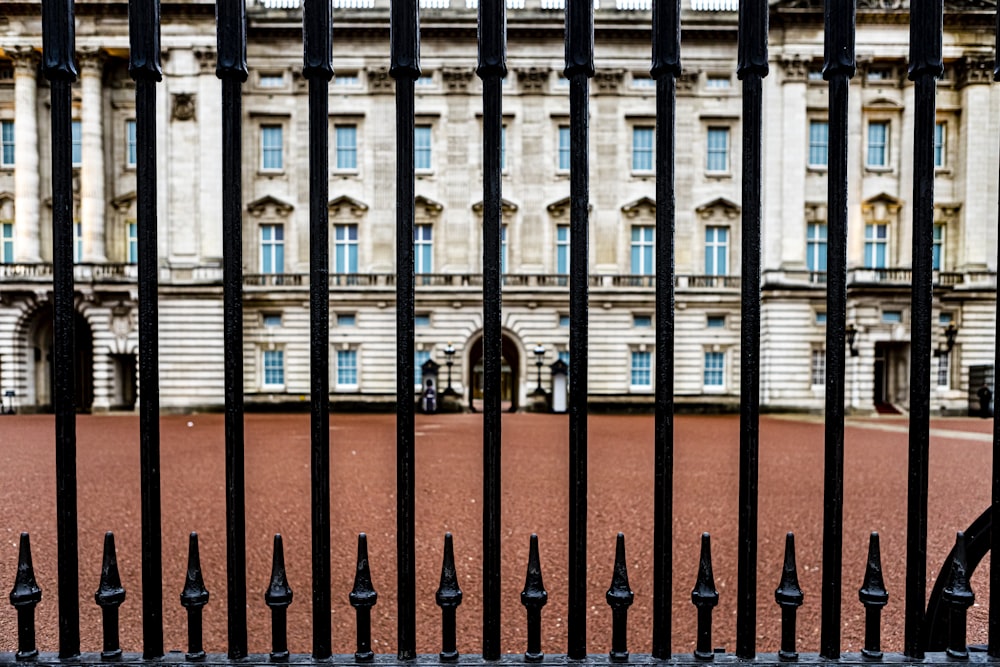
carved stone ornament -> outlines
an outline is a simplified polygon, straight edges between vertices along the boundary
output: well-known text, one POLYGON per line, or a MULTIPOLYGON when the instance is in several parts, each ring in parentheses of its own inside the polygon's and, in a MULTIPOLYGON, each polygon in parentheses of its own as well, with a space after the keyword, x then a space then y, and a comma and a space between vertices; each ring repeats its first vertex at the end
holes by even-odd
POLYGON ((805 83, 808 78, 810 60, 799 56, 789 56, 782 59, 781 64, 784 75, 783 82, 788 83, 805 83))
POLYGON ((624 205, 621 208, 622 213, 628 218, 633 219, 641 217, 650 218, 655 216, 656 206, 655 200, 647 196, 642 197, 624 205))
POLYGON ((908 8, 909 2, 902 0, 858 0, 857 7, 859 9, 885 9, 896 10, 908 8))
POLYGON ((676 90, 678 94, 690 94, 694 92, 698 83, 700 73, 696 70, 684 70, 676 80, 676 90))
POLYGON ((957 82, 959 87, 963 87, 970 84, 988 84, 992 83, 994 60, 986 56, 970 55, 962 58, 957 65, 957 82))
POLYGON ((732 201, 722 197, 719 197, 702 205, 697 207, 695 212, 703 221, 716 220, 734 221, 739 218, 741 209, 739 205, 732 201))
POLYGON ((449 92, 466 92, 473 76, 472 70, 463 68, 444 68, 442 71, 442 78, 449 92))
POLYGON ((105 54, 98 49, 92 48, 88 48, 77 51, 77 59, 81 74, 88 73, 93 73, 99 76, 103 71, 103 67, 106 60, 105 54))
POLYGON ((172 120, 183 121, 187 121, 194 120, 196 115, 196 95, 193 93, 177 93, 172 95, 172 120))
POLYGON ((593 78, 599 93, 604 93, 617 94, 624 79, 625 70, 621 69, 615 69, 611 70, 598 70, 595 74, 593 78))
POLYGON ((110 320, 110 329, 115 336, 120 339, 127 338, 134 328, 135 324, 132 310, 128 305, 120 304, 112 308, 112 316, 110 320))
POLYGON ((16 73, 25 73, 36 74, 41 60, 41 52, 32 47, 28 46, 17 46, 5 50, 6 55, 13 61, 14 68, 16 73))
POLYGON ((367 70, 367 78, 370 90, 374 93, 392 93, 394 90, 394 82, 389 73, 388 67, 382 66, 383 67, 372 68, 367 70))
POLYGON ((527 92, 544 92, 545 88, 547 87, 550 75, 550 70, 546 68, 531 67, 517 70, 517 80, 522 91, 527 92))
POLYGON ((217 51, 211 48, 203 47, 194 50, 194 54, 199 64, 199 69, 202 74, 214 73, 217 63, 217 51))

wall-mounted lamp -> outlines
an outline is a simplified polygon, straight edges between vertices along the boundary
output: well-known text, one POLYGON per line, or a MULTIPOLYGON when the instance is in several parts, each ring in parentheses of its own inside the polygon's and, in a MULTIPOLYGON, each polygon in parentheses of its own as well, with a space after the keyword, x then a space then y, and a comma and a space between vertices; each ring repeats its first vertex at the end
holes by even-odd
POLYGON ((858 330, 854 324, 850 322, 845 329, 846 341, 852 357, 858 356, 859 352, 855 347, 856 338, 858 333, 858 330))
POLYGON ((950 353, 954 346, 958 331, 958 328, 954 322, 949 322, 944 332, 946 339, 946 351, 950 353))

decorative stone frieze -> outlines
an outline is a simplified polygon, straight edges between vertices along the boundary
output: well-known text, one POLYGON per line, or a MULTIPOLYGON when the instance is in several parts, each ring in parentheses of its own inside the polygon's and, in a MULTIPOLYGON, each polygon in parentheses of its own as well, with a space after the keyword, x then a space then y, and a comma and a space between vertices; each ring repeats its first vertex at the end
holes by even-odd
POLYGON ((473 78, 473 73, 470 69, 460 68, 444 68, 442 71, 442 77, 448 91, 458 93, 467 92, 469 84, 473 78))
POLYGON ((548 84, 550 76, 550 70, 546 68, 534 67, 530 67, 517 70, 517 77, 520 88, 523 92, 544 92, 548 84))
POLYGON ((956 82, 959 88, 972 84, 988 84, 992 83, 994 60, 986 56, 977 56, 973 55, 964 57, 959 60, 956 67, 957 71, 956 82))
POLYGON ((383 66, 381 67, 371 68, 366 71, 369 89, 373 93, 380 94, 378 93, 391 94, 394 90, 394 81, 390 75, 388 67, 383 66))
POLYGON ((176 93, 171 96, 172 100, 172 106, 171 119, 178 121, 190 121, 196 119, 196 95, 193 93, 176 93))
POLYGON ((598 70, 593 77, 596 87, 598 94, 619 94, 621 86, 624 79, 625 69, 613 69, 611 70, 598 70))
POLYGON ((783 83, 805 83, 808 78, 810 59, 795 55, 783 57, 781 63, 783 74, 783 83))

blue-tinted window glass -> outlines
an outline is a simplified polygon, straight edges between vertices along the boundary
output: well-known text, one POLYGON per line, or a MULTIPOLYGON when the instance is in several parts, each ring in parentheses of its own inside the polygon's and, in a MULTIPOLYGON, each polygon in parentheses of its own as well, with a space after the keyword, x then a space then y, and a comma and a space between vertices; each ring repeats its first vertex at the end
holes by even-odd
POLYGON ((427 125, 419 125, 414 127, 414 167, 418 170, 430 170, 432 167, 432 159, 431 126, 427 125))
POLYGON ((336 128, 336 134, 335 138, 336 146, 336 168, 342 170, 352 170, 357 169, 357 129, 356 125, 338 125, 336 128))
POLYGON ((654 144, 654 128, 650 127, 635 127, 633 130, 633 144, 632 167, 633 171, 653 171, 654 144))
POLYGON ((283 350, 265 350, 263 354, 264 368, 264 386, 276 386, 284 384, 284 375, 283 350))
POLYGON ((729 167, 728 155, 729 133, 729 128, 721 127, 708 128, 707 143, 707 159, 706 170, 713 172, 723 172, 728 171, 729 167))
POLYGON ((807 229, 807 266, 810 272, 825 272, 827 269, 827 225, 822 223, 809 223, 807 229))
POLYGON ((888 167, 888 122, 870 122, 868 128, 868 143, 867 166, 872 167, 888 167))
POLYGON ((356 386, 358 383, 357 350, 337 350, 336 384, 340 386, 356 386))
POLYGON ((558 131, 558 170, 570 170, 570 130, 569 126, 559 126, 558 131))
POLYGON ((631 383, 633 387, 651 387, 651 352, 645 351, 632 351, 631 356, 631 367, 630 371, 631 383))
POLYGON ((716 351, 705 352, 704 363, 704 385, 708 387, 720 387, 724 386, 724 353, 716 351))
POLYGON ((283 128, 279 125, 265 125, 261 127, 262 162, 261 165, 263 169, 269 169, 278 170, 283 168, 283 128))
POLYGON ((808 164, 812 166, 826 167, 828 163, 828 121, 810 121, 809 128, 809 159, 808 164))

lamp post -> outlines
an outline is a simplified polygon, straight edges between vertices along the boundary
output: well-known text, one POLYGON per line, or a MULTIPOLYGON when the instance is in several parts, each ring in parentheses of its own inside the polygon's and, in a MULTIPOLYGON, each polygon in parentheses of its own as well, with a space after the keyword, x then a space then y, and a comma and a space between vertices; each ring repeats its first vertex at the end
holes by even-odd
POLYGON ((544 394, 541 384, 541 372, 545 350, 544 346, 540 343, 538 343, 533 350, 536 360, 535 364, 537 369, 537 384, 535 392, 537 394, 544 394))
POLYGON ((448 370, 447 381, 447 386, 444 392, 444 395, 451 396, 455 395, 455 391, 452 387, 452 374, 453 358, 456 351, 450 340, 444 350, 444 353, 446 357, 446 365, 448 370))
POLYGON ((847 344, 850 351, 850 355, 855 358, 859 353, 855 346, 856 338, 858 331, 855 325, 852 323, 847 325, 845 331, 847 344))
POLYGON ((954 346, 958 331, 958 328, 954 322, 949 322, 945 330, 946 344, 946 351, 950 353, 954 346))

